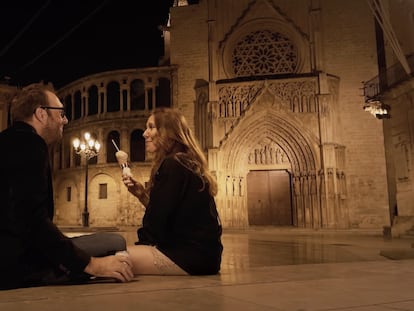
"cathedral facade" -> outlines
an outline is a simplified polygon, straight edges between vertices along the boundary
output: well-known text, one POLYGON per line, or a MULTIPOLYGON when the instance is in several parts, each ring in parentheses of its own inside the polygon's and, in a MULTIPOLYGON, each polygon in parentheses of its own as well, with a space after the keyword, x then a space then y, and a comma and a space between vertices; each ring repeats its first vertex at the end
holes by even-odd
POLYGON ((413 16, 414 8, 408 1, 342 0, 201 0, 196 4, 176 0, 171 10, 168 24, 162 27, 166 55, 160 60, 160 67, 114 71, 84 77, 57 91, 65 105, 70 119, 61 146, 56 146, 53 158, 55 179, 56 222, 61 225, 80 225, 87 205, 90 226, 140 225, 144 209, 121 183, 121 172, 114 155, 116 148, 112 142, 128 153, 134 176, 144 183, 148 178, 152 159, 145 152, 142 136, 146 120, 153 108, 160 106, 173 106, 184 113, 207 155, 210 168, 218 180, 219 190, 216 200, 223 226, 227 228, 246 228, 250 226, 283 226, 305 228, 380 229, 400 225, 404 230, 410 228, 414 214, 413 156, 414 152, 414 101, 410 57, 413 50, 413 16), (71 145, 74 138, 82 136, 88 130, 103 146, 97 156, 88 162, 88 173, 85 177, 85 158, 77 154, 71 145), (409 70, 400 80, 396 70, 389 73, 393 63, 409 70), (387 27, 385 21, 393 17, 406 27, 387 27), (391 43, 396 36, 403 43, 399 55, 391 43), (407 16, 398 16, 403 11, 394 6, 404 6, 407 16), (377 111, 373 103, 383 105, 377 111), (401 55, 405 57, 406 63, 400 61, 401 55))
POLYGON ((193 116, 194 126, 203 145, 208 151, 211 169, 215 172, 221 188, 217 199, 223 224, 227 226, 274 225, 314 228, 368 228, 385 226, 390 222, 382 126, 383 122, 362 111, 364 100, 361 82, 375 75, 377 71, 374 19, 366 1, 350 1, 346 3, 338 1, 200 1, 198 5, 176 7, 171 10, 170 44, 170 62, 178 67, 179 94, 177 100, 181 109, 189 116, 193 116))
POLYGON ((171 26, 165 29, 170 63, 177 66, 177 105, 194 123, 194 127, 203 146, 208 152, 210 167, 216 174, 220 187, 217 200, 223 224, 228 227, 244 227, 254 225, 272 225, 314 228, 395 228, 395 235, 412 226, 414 211, 413 162, 413 91, 412 82, 414 5, 408 1, 337 1, 230 0, 226 1, 199 1, 198 5, 178 5, 171 9, 171 26), (372 103, 381 104, 378 110, 372 103), (402 75, 397 72, 405 69, 402 75))

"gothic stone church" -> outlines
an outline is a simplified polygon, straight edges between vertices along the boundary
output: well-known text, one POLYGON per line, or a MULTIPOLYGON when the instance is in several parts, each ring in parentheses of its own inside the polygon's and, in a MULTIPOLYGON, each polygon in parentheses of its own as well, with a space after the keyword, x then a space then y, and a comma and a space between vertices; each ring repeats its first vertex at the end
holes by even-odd
POLYGON ((89 207, 91 226, 140 225, 143 208, 122 184, 111 141, 116 141, 121 148, 129 153, 133 173, 142 183, 148 179, 151 160, 144 150, 141 136, 151 109, 162 105, 177 107, 184 113, 207 154, 210 167, 217 177, 219 190, 216 200, 223 226, 227 228, 245 228, 251 226, 284 226, 304 228, 382 229, 386 227, 407 230, 412 227, 414 215, 413 157, 414 131, 414 97, 412 77, 414 43, 413 4, 406 0, 399 1, 353 0, 201 0, 196 3, 176 0, 171 8, 168 23, 161 27, 166 52, 158 67, 115 71, 92 75, 75 81, 59 90, 59 95, 65 103, 70 120, 63 142, 55 151, 54 162, 56 201, 56 221, 62 225, 79 225, 86 198, 89 207), (70 141, 89 130, 102 144, 102 151, 89 164, 89 178, 84 180, 84 160, 74 153, 70 141), (90 194, 85 198, 85 187, 90 194))

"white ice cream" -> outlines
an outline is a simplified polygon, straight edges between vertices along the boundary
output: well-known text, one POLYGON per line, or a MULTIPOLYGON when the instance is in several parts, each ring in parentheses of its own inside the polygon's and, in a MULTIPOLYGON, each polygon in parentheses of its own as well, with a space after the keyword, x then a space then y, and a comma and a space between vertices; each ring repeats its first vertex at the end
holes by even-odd
POLYGON ((128 154, 125 152, 121 150, 120 150, 116 152, 115 155, 119 164, 122 169, 123 176, 124 175, 129 176, 133 176, 132 175, 130 168, 128 164, 128 154))

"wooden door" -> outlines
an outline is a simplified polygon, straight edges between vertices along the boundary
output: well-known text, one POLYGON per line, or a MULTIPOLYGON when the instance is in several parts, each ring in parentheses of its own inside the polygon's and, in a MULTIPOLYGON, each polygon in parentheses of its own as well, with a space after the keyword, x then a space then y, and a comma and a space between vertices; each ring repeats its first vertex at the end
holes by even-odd
POLYGON ((249 225, 275 225, 284 226, 293 224, 292 218, 290 175, 286 170, 274 170, 272 171, 250 171, 247 176, 248 213, 249 225))

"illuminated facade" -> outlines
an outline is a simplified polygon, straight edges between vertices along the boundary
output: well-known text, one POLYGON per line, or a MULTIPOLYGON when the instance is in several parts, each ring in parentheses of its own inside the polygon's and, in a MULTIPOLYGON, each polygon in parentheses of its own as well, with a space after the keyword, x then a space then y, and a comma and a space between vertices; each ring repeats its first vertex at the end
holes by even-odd
POLYGON ((75 81, 59 90, 58 94, 65 106, 69 123, 65 128, 63 142, 56 147, 53 160, 55 177, 55 197, 56 209, 55 222, 60 225, 81 225, 82 213, 85 203, 85 183, 84 172, 86 159, 77 154, 71 144, 76 137, 82 137, 85 132, 90 132, 92 137, 102 143, 98 156, 89 160, 88 169, 88 194, 89 226, 100 226, 138 225, 143 215, 143 208, 134 197, 129 195, 121 179, 121 171, 115 156, 116 150, 112 140, 122 149, 128 153, 135 178, 144 183, 149 176, 150 160, 145 153, 145 144, 142 136, 148 116, 154 107, 171 106, 173 97, 171 93, 175 71, 173 67, 158 67, 139 69, 112 71, 91 75, 75 81))
MULTIPOLYGON (((377 52, 381 47, 374 16, 373 1, 309 0, 199 0, 198 5, 176 0, 170 11, 170 21, 162 28, 166 54, 160 61, 160 67, 115 71, 84 77, 59 90, 59 95, 65 103, 70 119, 63 142, 56 150, 54 158, 56 202, 57 207, 56 220, 60 225, 80 225, 83 205, 83 164, 70 147, 72 138, 88 131, 101 141, 103 148, 95 162, 90 165, 89 192, 90 226, 140 225, 144 209, 122 184, 111 139, 130 154, 133 174, 143 183, 148 179, 151 162, 144 150, 142 135, 147 117, 154 107, 168 105, 178 108, 185 114, 208 156, 209 164, 219 183, 219 192, 216 199, 223 226, 239 228, 270 225, 314 228, 374 228, 393 227, 396 235, 400 234, 396 227, 409 229, 414 219, 414 166, 413 161, 414 147, 414 100, 411 71, 400 84, 381 84, 374 78, 382 72, 377 52), (391 118, 376 118, 364 111, 372 99, 366 96, 372 93, 386 107, 390 108, 391 118)), ((414 53, 413 6, 409 1, 384 1, 395 26, 395 35, 403 44, 405 56, 414 53)), ((385 35, 384 49, 386 57, 385 71, 400 61, 385 35)))
POLYGON ((391 107, 391 119, 379 119, 364 111, 366 84, 361 83, 377 76, 383 65, 379 58, 382 51, 386 56, 386 68, 390 68, 406 55, 413 53, 413 4, 409 1, 312 1, 256 0, 228 1, 201 1, 196 5, 172 7, 171 12, 171 27, 167 28, 170 55, 165 57, 177 67, 178 93, 177 103, 190 119, 204 147, 208 151, 210 167, 216 173, 220 188, 217 200, 223 224, 229 227, 245 227, 253 225, 276 225, 315 228, 379 228, 397 225, 398 219, 408 219, 412 226, 414 190, 413 181, 413 124, 412 75, 408 74, 400 102, 404 97, 404 105, 388 102, 383 104, 391 107), (383 24, 391 13, 392 26, 378 26, 374 16, 381 17, 383 24), (388 135, 404 138, 404 144, 389 143, 388 135), (394 170, 401 171, 405 178, 395 184, 394 170), (393 48, 396 41, 402 42, 402 51, 399 55, 393 48), (392 37, 387 35, 392 27, 396 30, 392 37), (382 44, 379 30, 384 31, 382 44), (394 206, 402 204, 397 213, 394 206))

